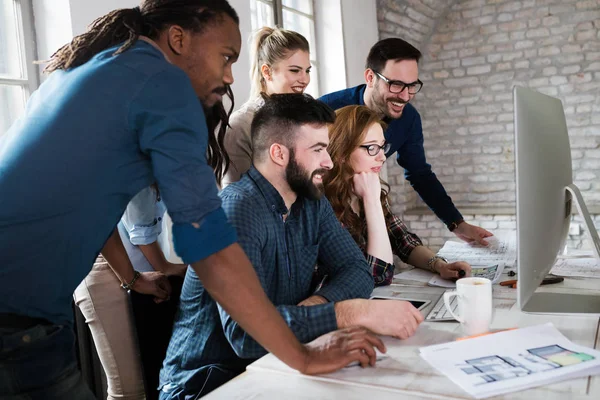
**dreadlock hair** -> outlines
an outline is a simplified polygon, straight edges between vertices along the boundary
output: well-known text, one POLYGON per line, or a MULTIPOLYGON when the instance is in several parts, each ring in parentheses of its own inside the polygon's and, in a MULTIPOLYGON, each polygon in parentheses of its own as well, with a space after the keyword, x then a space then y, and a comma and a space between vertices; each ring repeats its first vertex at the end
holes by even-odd
POLYGON ((224 139, 229 126, 229 119, 234 107, 234 97, 230 86, 226 86, 226 93, 230 100, 231 105, 228 111, 226 111, 223 102, 219 102, 210 108, 205 108, 206 120, 208 128, 208 138, 207 159, 214 172, 216 179, 219 184, 229 168, 230 159, 224 146, 224 139))
POLYGON ((157 39, 161 32, 169 26, 176 25, 195 33, 200 33, 213 23, 220 21, 224 15, 228 15, 239 25, 238 15, 226 0, 142 0, 141 6, 132 8, 115 10, 93 21, 86 32, 77 36, 69 43, 63 46, 52 55, 43 72, 50 73, 56 70, 67 70, 84 64, 97 54, 111 47, 123 43, 114 54, 119 54, 130 48, 138 39, 140 35, 146 36, 152 39, 157 39))

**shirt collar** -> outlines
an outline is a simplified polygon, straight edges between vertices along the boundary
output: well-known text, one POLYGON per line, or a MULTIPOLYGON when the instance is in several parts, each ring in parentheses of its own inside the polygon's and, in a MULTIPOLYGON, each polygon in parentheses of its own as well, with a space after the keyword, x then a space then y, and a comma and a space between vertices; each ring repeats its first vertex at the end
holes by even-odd
POLYGON ((141 35, 139 36, 139 40, 141 40, 149 44, 159 51, 169 63, 173 64, 172 62, 167 55, 160 47, 157 43, 148 37, 141 35))
POLYGON ((253 166, 252 166, 248 172, 248 176, 250 177, 261 192, 267 203, 272 211, 276 212, 281 215, 288 213, 288 210, 282 197, 273 185, 253 166))
POLYGON ((359 105, 363 105, 362 106, 366 105, 364 99, 364 95, 366 88, 366 84, 362 84, 358 86, 359 96, 359 105))

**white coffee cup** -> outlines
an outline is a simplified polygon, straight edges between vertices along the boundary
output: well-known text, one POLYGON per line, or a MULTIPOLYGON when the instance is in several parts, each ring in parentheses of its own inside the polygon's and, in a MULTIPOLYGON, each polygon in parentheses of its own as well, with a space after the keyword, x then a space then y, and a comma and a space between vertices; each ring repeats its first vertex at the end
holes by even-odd
POLYGON ((464 334, 469 336, 476 335, 488 332, 492 319, 492 284, 490 280, 486 278, 472 277, 457 280, 456 285, 456 291, 444 292, 444 302, 447 309, 456 320, 460 322, 464 334), (453 296, 458 296, 458 316, 453 312, 450 306, 450 301, 453 296))

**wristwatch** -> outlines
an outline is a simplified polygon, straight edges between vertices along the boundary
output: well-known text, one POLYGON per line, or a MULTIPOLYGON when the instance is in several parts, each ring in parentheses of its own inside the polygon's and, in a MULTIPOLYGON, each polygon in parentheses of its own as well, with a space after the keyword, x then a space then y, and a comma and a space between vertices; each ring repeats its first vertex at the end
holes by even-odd
POLYGON ((448 225, 447 226, 450 232, 452 232, 457 228, 460 223, 464 222, 464 219, 460 219, 460 220, 453 222, 448 225))
POLYGON ((448 260, 442 256, 434 255, 434 256, 430 258, 427 262, 427 269, 431 271, 432 272, 437 273, 439 272, 434 269, 435 262, 438 260, 445 261, 443 262, 448 263, 448 260))

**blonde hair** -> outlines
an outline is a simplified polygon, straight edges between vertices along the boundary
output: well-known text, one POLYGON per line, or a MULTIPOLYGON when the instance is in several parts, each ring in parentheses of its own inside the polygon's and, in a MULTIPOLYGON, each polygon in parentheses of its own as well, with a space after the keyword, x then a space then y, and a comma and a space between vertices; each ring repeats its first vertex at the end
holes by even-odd
POLYGON ((250 71, 251 87, 251 98, 255 98, 259 96, 261 92, 266 92, 266 83, 262 74, 261 68, 263 64, 271 66, 284 59, 288 58, 291 52, 299 50, 310 52, 309 44, 306 38, 302 35, 296 32, 279 28, 263 27, 256 31, 254 35, 253 43, 251 47, 251 67, 250 71))

